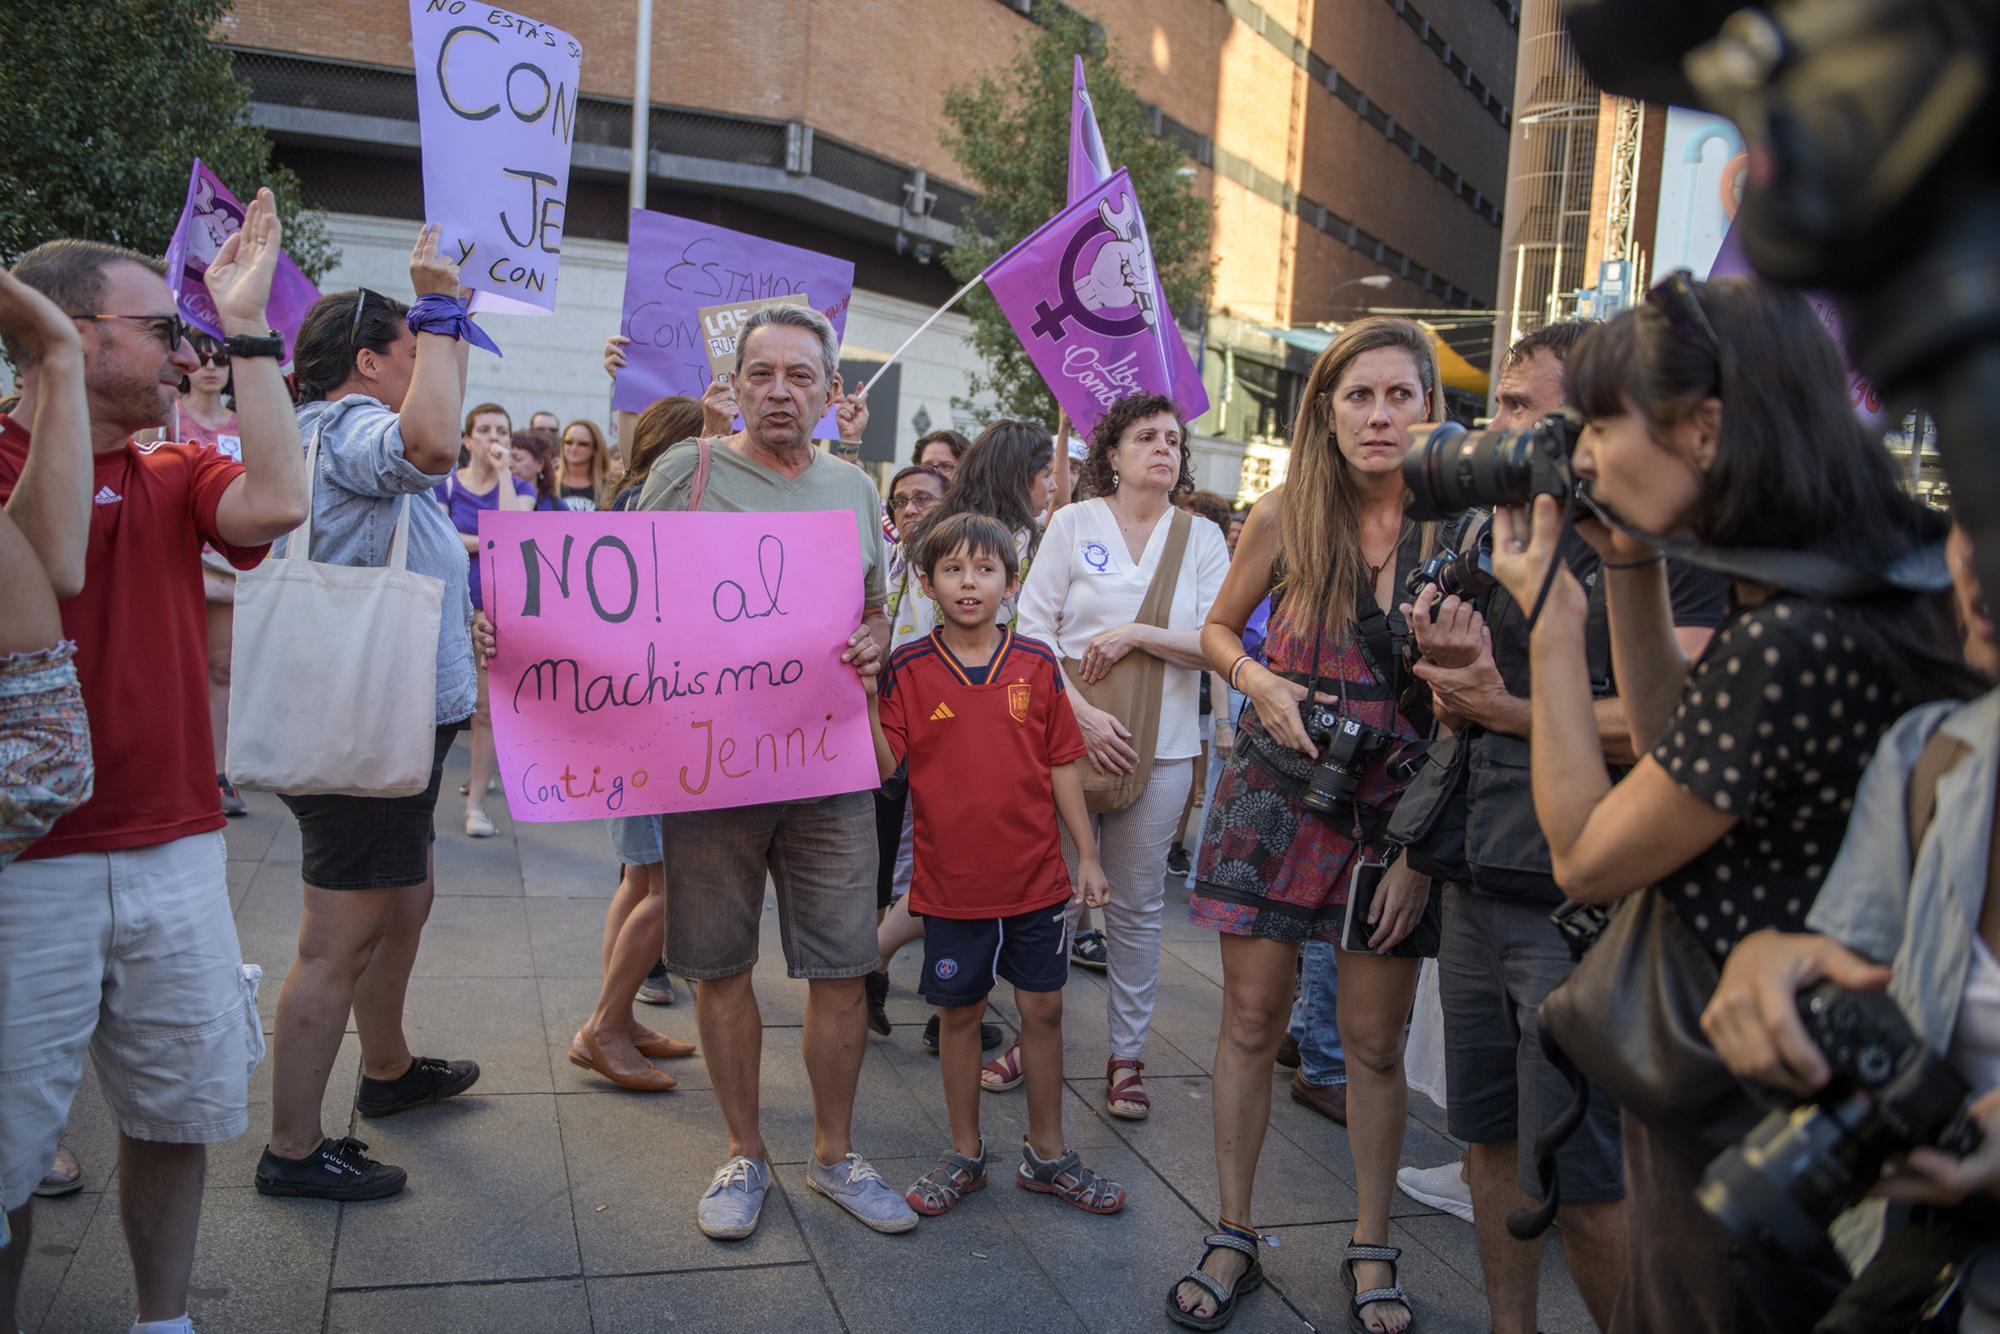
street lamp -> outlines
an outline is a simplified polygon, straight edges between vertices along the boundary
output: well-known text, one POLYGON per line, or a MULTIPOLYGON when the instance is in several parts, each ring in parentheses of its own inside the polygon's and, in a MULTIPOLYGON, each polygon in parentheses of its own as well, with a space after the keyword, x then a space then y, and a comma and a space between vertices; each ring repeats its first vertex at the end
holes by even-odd
POLYGON ((1329 315, 1336 309, 1332 304, 1332 297, 1344 289, 1353 286, 1362 286, 1377 290, 1387 289, 1392 283, 1394 278, 1386 274, 1373 274, 1337 283, 1329 292, 1329 315))

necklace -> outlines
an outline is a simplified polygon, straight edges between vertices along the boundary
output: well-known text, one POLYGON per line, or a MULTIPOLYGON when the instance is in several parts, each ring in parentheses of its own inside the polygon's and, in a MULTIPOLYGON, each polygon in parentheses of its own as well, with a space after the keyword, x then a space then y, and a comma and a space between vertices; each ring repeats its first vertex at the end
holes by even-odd
POLYGON ((1378 562, 1368 561, 1365 551, 1361 552, 1363 563, 1368 572, 1368 586, 1371 593, 1379 581, 1379 577, 1382 571, 1396 556, 1411 530, 1410 520, 1405 519, 1398 531, 1397 537, 1382 560, 1378 562))

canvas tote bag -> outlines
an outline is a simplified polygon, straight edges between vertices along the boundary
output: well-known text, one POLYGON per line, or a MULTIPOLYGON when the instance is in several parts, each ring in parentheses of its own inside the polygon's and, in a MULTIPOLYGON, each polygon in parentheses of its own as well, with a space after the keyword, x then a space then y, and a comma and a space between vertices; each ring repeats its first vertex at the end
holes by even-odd
MULTIPOLYGON (((444 582, 407 569, 410 507, 419 497, 403 497, 385 567, 352 567, 311 560, 312 506, 305 521, 290 537, 286 553, 238 576, 232 654, 227 773, 238 787, 282 793, 396 797, 415 795, 428 788, 435 747, 437 651, 444 582)), ((316 431, 305 459, 309 481, 316 486, 320 435, 316 431)))
MULTIPOLYGON (((1063 659, 1063 669, 1076 690, 1090 705, 1113 714, 1126 728, 1139 762, 1124 774, 1103 774, 1087 761, 1081 767, 1087 809, 1094 814, 1122 811, 1137 801, 1150 781, 1160 720, 1166 663, 1155 655, 1135 650, 1122 657, 1100 682, 1083 684, 1080 659, 1063 659)), ((1161 558, 1135 621, 1161 628, 1166 628, 1193 520, 1186 510, 1170 510, 1170 527, 1161 558)))

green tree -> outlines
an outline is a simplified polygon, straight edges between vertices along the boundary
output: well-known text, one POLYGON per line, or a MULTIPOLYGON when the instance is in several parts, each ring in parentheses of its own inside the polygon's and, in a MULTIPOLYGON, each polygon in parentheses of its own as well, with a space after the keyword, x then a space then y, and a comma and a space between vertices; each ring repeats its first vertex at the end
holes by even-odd
MULTIPOLYGON (((1176 312, 1191 312, 1206 294, 1211 279, 1209 203, 1195 191, 1183 153, 1152 132, 1150 112, 1124 80, 1123 68, 1098 29, 1069 7, 1037 3, 1037 28, 1008 67, 945 94, 946 145, 956 155, 981 198, 975 217, 962 224, 943 264, 964 283, 1066 206, 1073 56, 1080 53, 1109 162, 1127 168, 1144 212, 1152 253, 1168 303, 1176 312)), ((1054 423, 1056 405, 997 305, 983 286, 965 298, 975 346, 987 370, 972 377, 970 399, 993 399, 1002 415, 1054 423)))
POLYGON ((212 40, 231 0, 67 0, 10 6, 7 58, 0 62, 0 105, 8 109, 0 174, 0 260, 8 263, 43 240, 66 236, 120 243, 150 255, 163 255, 182 208, 192 159, 201 157, 241 199, 267 184, 277 196, 288 255, 316 282, 339 258, 319 216, 303 209, 297 176, 272 162, 270 140, 247 117, 248 86, 234 74, 231 55, 212 40))

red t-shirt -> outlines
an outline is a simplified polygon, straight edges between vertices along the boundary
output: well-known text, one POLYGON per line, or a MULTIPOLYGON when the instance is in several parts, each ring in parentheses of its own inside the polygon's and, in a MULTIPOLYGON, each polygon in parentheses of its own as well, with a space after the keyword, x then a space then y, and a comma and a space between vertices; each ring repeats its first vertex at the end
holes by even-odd
MULTIPOLYGON (((220 495, 245 468, 206 444, 167 443, 141 447, 128 442, 119 451, 97 455, 84 589, 61 606, 64 634, 77 643, 76 667, 89 720, 95 766, 94 796, 21 854, 23 860, 155 845, 222 827, 208 701, 206 618, 199 552, 206 541, 241 570, 261 562, 269 545, 241 548, 228 545, 214 531, 220 495)), ((0 415, 0 504, 10 499, 27 459, 30 438, 23 423, 0 415)))
POLYGON ((962 666, 936 631, 893 652, 879 687, 880 723, 893 753, 907 759, 913 806, 914 869, 910 895, 912 912, 945 918, 976 919, 1012 916, 1063 902, 1072 892, 1062 856, 1051 771, 1086 754, 1056 659, 1047 645, 1003 627, 995 654, 983 672, 962 666))

